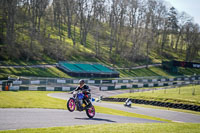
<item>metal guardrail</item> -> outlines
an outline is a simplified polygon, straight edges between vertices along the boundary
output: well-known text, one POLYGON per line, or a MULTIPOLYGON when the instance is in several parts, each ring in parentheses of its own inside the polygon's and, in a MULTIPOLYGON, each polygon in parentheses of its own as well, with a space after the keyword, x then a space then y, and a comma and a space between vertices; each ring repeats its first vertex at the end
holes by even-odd
POLYGON ((174 86, 180 86, 193 84, 197 85, 197 84, 199 85, 200 84, 200 80, 196 80, 194 81, 180 81, 176 82, 178 81, 170 82, 165 82, 149 83, 138 83, 134 84, 118 85, 105 86, 100 86, 99 90, 100 89, 102 91, 116 90, 121 89, 128 89, 135 88, 154 87, 159 87, 174 86))
MULTIPOLYGON (((139 83, 150 83, 165 82, 182 81, 189 81, 200 80, 200 76, 181 76, 183 77, 168 78, 152 77, 150 78, 146 77, 140 78, 124 79, 120 79, 104 80, 98 80, 84 79, 87 84, 122 84, 139 83)), ((78 84, 79 79, 75 79, 57 78, 51 78, 33 77, 20 77, 17 79, 10 79, 8 80, 12 80, 13 84, 22 85, 26 85, 31 84, 29 85, 38 84, 44 85, 51 84, 78 84)), ((3 81, 0 81, 0 85, 2 82, 3 81)))
MULTIPOLYGON (((189 76, 191 77, 186 76, 185 77, 167 78, 163 78, 155 79, 157 78, 151 79, 123 79, 103 80, 95 80, 85 79, 86 84, 92 84, 100 86, 99 89, 103 91, 109 90, 124 89, 134 88, 151 87, 171 86, 176 86, 185 85, 194 84, 194 82, 200 83, 200 76, 189 76)), ((21 86, 33 86, 31 85, 44 86, 46 87, 51 86, 61 86, 61 88, 67 86, 69 86, 69 84, 78 84, 79 80, 80 79, 75 79, 55 78, 42 78, 38 77, 30 78, 21 77, 16 80, 10 80, 9 83, 13 85, 9 85, 11 86, 21 86)), ((6 81, 0 81, 0 85, 1 84, 4 82, 8 82, 6 81)))

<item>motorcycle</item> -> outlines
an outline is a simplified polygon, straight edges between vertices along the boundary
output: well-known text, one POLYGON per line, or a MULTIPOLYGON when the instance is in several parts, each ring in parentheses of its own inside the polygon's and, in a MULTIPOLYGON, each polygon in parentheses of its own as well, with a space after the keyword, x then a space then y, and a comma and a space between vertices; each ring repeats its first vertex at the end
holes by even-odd
POLYGON ((85 110, 87 115, 89 118, 93 118, 95 115, 95 109, 90 100, 85 100, 87 99, 83 97, 87 97, 88 99, 90 98, 90 94, 88 94, 84 95, 81 91, 74 91, 73 93, 73 97, 69 98, 68 102, 67 103, 67 107, 70 112, 73 112, 75 109, 75 107, 77 111, 83 111, 85 110))
POLYGON ((128 98, 125 102, 124 105, 126 107, 130 107, 131 108, 132 101, 130 101, 132 100, 128 98))

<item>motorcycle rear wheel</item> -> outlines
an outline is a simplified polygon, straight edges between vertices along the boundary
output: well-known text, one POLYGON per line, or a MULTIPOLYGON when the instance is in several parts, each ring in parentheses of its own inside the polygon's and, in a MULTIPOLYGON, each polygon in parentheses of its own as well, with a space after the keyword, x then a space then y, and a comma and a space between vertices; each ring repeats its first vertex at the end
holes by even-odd
POLYGON ((95 115, 95 110, 94 106, 89 107, 91 108, 86 108, 86 113, 89 118, 93 118, 95 115))

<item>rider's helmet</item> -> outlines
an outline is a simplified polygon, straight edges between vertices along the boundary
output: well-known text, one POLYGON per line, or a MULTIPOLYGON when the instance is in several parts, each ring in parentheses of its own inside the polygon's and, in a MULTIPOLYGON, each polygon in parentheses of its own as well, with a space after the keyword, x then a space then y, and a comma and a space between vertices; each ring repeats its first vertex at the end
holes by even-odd
POLYGON ((85 82, 82 78, 80 81, 79 79, 79 84, 84 84, 85 82))
POLYGON ((79 79, 79 84, 82 85, 86 82, 82 79, 80 81, 79 79))

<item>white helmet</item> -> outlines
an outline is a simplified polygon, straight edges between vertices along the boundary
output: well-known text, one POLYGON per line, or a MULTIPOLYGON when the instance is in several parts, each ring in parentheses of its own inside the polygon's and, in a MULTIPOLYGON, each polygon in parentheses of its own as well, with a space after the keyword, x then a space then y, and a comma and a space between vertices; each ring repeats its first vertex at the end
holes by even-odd
POLYGON ((79 79, 79 83, 85 83, 85 81, 81 79, 80 81, 79 79))

